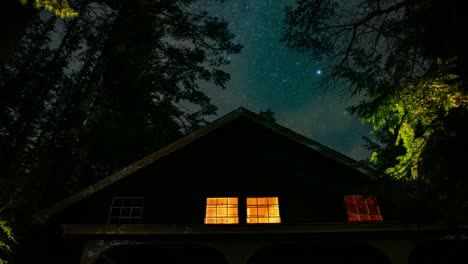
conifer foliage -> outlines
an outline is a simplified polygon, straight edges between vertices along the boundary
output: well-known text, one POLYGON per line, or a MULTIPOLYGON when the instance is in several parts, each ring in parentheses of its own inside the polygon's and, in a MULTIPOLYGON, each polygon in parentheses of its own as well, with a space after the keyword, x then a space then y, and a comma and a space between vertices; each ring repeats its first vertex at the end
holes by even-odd
POLYGON ((348 109, 365 121, 373 124, 375 137, 380 143, 366 138, 366 144, 374 151, 370 161, 388 176, 416 187, 408 193, 415 198, 427 201, 451 217, 467 214, 468 195, 461 190, 468 187, 468 179, 462 175, 463 165, 456 150, 463 151, 468 147, 467 130, 462 126, 467 123, 468 93, 466 86, 467 42, 461 38, 467 20, 459 1, 419 0, 369 0, 347 1, 325 0, 298 0, 295 6, 286 8, 282 41, 290 48, 306 54, 328 65, 328 80, 332 84, 339 80, 346 84, 350 95, 360 95, 366 100, 348 109))
POLYGON ((231 76, 219 67, 229 62, 226 58, 230 55, 241 51, 242 45, 233 42, 234 35, 230 33, 226 22, 190 7, 195 1, 146 1, 122 0, 102 1, 78 0, 74 1, 35 1, 36 4, 58 12, 59 16, 46 12, 39 13, 16 48, 15 55, 0 70, 0 129, 1 201, 8 201, 13 191, 18 190, 17 198, 12 206, 24 219, 17 219, 18 223, 27 222, 30 214, 164 146, 204 124, 206 116, 216 114, 216 108, 199 88, 201 83, 212 82, 223 89, 231 76), (71 16, 68 12, 77 12, 79 16, 71 16))

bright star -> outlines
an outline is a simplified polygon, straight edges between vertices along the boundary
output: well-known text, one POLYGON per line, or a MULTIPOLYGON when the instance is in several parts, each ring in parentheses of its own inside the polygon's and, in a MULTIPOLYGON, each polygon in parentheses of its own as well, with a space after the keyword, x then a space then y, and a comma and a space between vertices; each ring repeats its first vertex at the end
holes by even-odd
POLYGON ((322 72, 321 70, 317 70, 316 72, 319 76, 322 72))

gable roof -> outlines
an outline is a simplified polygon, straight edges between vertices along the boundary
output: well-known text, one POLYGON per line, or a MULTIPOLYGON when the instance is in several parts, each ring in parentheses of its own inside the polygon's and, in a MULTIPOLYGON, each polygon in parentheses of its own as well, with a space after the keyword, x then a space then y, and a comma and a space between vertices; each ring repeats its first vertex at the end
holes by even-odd
POLYGON ((240 106, 239 108, 214 121, 202 128, 168 145, 116 172, 107 177, 102 179, 74 194, 43 210, 34 215, 33 220, 35 224, 44 224, 54 215, 58 212, 107 187, 139 170, 168 155, 201 138, 207 135, 213 131, 239 118, 244 117, 255 123, 320 153, 346 166, 365 174, 370 174, 373 170, 365 165, 336 151, 280 125, 274 122, 268 121, 263 118, 259 115, 250 111, 240 106))

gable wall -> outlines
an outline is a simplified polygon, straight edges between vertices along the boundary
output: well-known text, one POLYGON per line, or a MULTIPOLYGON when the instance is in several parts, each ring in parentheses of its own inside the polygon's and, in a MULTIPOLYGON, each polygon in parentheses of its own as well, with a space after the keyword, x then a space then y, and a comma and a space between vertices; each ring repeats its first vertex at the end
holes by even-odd
POLYGON ((206 136, 159 160, 147 167, 95 194, 59 214, 54 221, 73 224, 83 223, 96 224, 106 223, 112 196, 145 196, 145 203, 143 213, 143 223, 159 224, 203 224, 206 197, 223 197, 232 196, 239 197, 239 214, 245 210, 244 200, 245 196, 279 196, 280 210, 283 223, 299 223, 321 221, 346 221, 346 215, 343 199, 343 194, 356 194, 364 192, 366 187, 364 181, 358 172, 334 161, 317 152, 277 134, 250 121, 240 118, 220 128, 206 136))

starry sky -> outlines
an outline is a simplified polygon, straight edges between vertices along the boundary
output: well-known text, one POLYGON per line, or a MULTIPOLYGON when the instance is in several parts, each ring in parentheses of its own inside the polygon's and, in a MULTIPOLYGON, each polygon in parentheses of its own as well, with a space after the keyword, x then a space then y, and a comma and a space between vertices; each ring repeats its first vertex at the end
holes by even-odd
POLYGON ((278 123, 316 141, 357 160, 367 159, 370 155, 369 151, 362 147, 362 136, 370 136, 371 126, 362 124, 356 117, 349 114, 345 108, 358 102, 360 98, 350 98, 342 88, 324 85, 323 80, 326 73, 324 62, 313 61, 304 55, 288 50, 286 46, 279 42, 284 13, 283 9, 285 5, 293 5, 295 0, 225 0, 224 3, 212 0, 209 5, 200 5, 193 8, 207 11, 211 15, 218 16, 229 22, 229 28, 236 36, 236 40, 245 46, 241 53, 228 58, 231 63, 223 69, 231 74, 231 79, 225 90, 205 84, 201 89, 212 98, 212 102, 218 107, 218 116, 208 120, 213 120, 241 106, 257 113, 269 108, 275 113, 275 117, 278 123))

